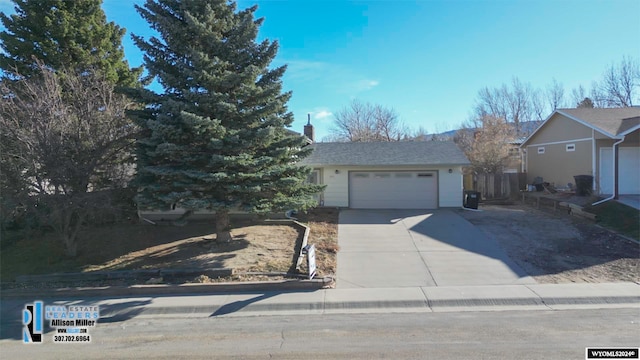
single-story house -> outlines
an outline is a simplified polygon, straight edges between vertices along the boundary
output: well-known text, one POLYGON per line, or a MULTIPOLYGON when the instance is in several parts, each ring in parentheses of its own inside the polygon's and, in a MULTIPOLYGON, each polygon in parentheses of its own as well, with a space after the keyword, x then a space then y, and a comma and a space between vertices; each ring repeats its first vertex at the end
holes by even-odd
MULTIPOLYGON (((460 207, 463 203, 463 167, 471 164, 456 144, 450 141, 354 142, 328 143, 314 143, 314 129, 309 119, 303 130, 309 146, 313 148, 311 155, 300 162, 301 166, 310 166, 313 170, 308 181, 326 185, 324 192, 318 195, 318 205, 326 207, 398 209, 435 209, 441 207, 460 207)), ((185 214, 185 209, 175 207, 169 210, 147 210, 138 212, 140 217, 149 221, 166 220, 174 220, 185 214)), ((207 219, 214 216, 214 212, 207 210, 198 210, 191 215, 189 219, 207 219)))
POLYGON ((433 209, 443 207, 461 207, 463 200, 463 180, 462 167, 470 165, 469 161, 456 144, 451 141, 403 141, 399 142, 364 142, 314 143, 310 145, 313 149, 312 154, 300 163, 313 168, 311 181, 327 186, 319 198, 320 206, 366 209, 433 209))
POLYGON ((559 109, 555 111, 520 145, 524 152, 524 168, 527 174, 527 181, 530 185, 536 177, 541 177, 543 181, 554 184, 557 188, 565 188, 575 184, 574 175, 593 175, 592 189, 598 194, 607 195, 640 194, 640 107, 628 107, 626 108, 589 108, 559 109))

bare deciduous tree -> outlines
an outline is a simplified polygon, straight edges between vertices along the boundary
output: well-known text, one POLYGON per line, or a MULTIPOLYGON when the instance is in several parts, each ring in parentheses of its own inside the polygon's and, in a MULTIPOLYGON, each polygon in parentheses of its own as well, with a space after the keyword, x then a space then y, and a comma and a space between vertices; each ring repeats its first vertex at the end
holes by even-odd
POLYGON ((606 107, 631 107, 637 99, 640 85, 640 65, 637 61, 630 57, 623 57, 622 61, 618 64, 611 65, 605 72, 602 80, 598 83, 594 84, 594 93, 596 102, 601 103, 606 107))
POLYGON ((574 88, 572 91, 572 102, 576 107, 580 107, 580 104, 589 96, 587 96, 585 88, 581 85, 579 85, 578 88, 574 88))
POLYGON ((563 85, 554 78, 551 83, 547 87, 545 91, 546 99, 548 103, 549 107, 552 112, 559 108, 565 107, 564 90, 563 85))
POLYGON ((356 99, 335 114, 335 122, 331 134, 328 138, 338 141, 361 142, 384 141, 400 141, 408 138, 409 131, 405 127, 399 120, 396 112, 392 109, 379 105, 373 105, 369 103, 364 103, 356 99))
POLYGON ((518 134, 520 133, 520 122, 532 120, 534 112, 534 99, 535 93, 530 84, 521 82, 517 77, 514 77, 510 85, 504 84, 500 87, 496 88, 491 88, 485 87, 479 91, 474 116, 480 118, 487 116, 504 119, 507 123, 513 123, 518 134))
POLYGON ((545 103, 546 99, 546 94, 539 90, 533 90, 531 97, 532 120, 542 121, 548 114, 548 110, 545 103))
POLYGON ((0 82, 0 122, 2 147, 3 189, 10 179, 21 181, 22 195, 40 195, 49 199, 48 204, 52 225, 59 231, 69 256, 75 256, 77 249, 77 234, 92 204, 88 203, 85 196, 89 191, 109 186, 109 175, 117 171, 131 154, 130 150, 136 133, 136 127, 125 117, 125 109, 130 105, 125 96, 114 93, 114 85, 99 74, 87 72, 80 74, 52 71, 40 63, 39 75, 26 78, 15 75, 18 80, 4 80, 0 82))
POLYGON ((514 126, 505 122, 503 118, 486 115, 467 124, 455 134, 454 140, 460 147, 471 162, 475 171, 485 173, 501 173, 510 158, 510 146, 507 145, 515 139, 515 135, 514 126))

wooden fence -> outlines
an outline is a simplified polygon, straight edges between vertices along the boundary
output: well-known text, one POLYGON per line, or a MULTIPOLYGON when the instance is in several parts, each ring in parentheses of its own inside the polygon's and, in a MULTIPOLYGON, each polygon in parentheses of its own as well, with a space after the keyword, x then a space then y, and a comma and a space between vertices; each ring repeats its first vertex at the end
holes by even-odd
POLYGON ((465 175, 465 190, 472 190, 480 192, 482 199, 494 199, 517 198, 519 195, 521 190, 526 187, 526 174, 522 173, 509 173, 499 174, 482 173, 478 174, 473 174, 465 175))

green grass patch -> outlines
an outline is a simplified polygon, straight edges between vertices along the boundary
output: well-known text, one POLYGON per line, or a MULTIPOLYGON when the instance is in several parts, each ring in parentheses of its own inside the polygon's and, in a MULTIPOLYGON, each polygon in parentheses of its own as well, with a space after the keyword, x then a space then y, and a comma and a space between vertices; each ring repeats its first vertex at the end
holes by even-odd
POLYGON ((640 241, 640 211, 634 208, 615 201, 609 201, 596 206, 588 206, 584 208, 584 210, 597 215, 597 223, 605 227, 640 241))

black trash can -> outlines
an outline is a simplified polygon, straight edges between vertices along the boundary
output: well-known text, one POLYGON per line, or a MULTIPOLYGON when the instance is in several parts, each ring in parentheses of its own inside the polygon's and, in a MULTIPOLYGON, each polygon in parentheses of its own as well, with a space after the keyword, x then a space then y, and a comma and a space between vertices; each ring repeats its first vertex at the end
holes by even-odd
POLYGON ((480 193, 475 191, 465 191, 464 196, 464 202, 463 206, 466 208, 474 209, 478 209, 478 205, 480 196, 480 193))
POLYGON ((589 175, 576 175, 574 177, 576 185, 576 195, 581 196, 589 196, 592 192, 593 176, 589 175))

